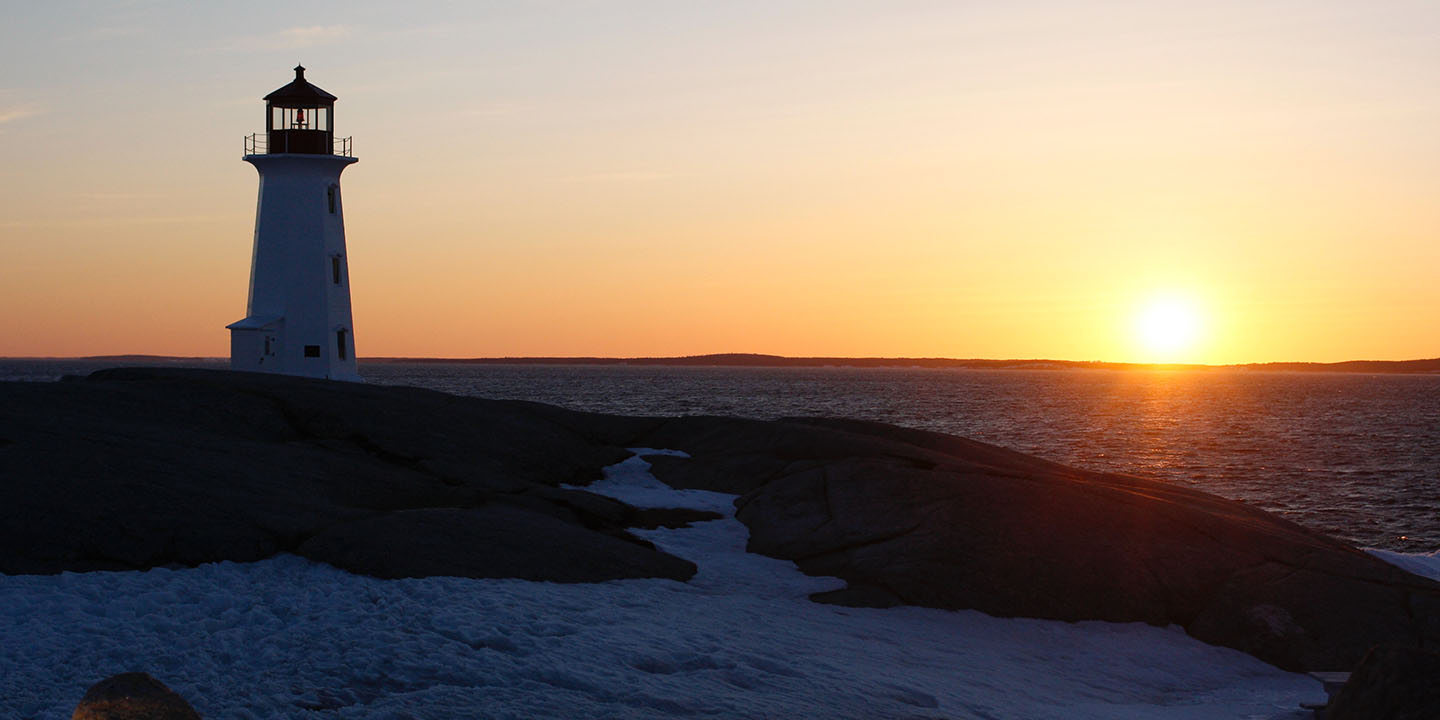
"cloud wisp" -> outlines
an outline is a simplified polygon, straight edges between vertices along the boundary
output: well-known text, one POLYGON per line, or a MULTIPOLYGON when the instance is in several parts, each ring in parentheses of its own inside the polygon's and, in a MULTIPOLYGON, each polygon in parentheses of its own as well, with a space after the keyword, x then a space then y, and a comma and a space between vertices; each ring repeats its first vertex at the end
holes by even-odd
POLYGON ((346 25, 328 25, 324 26, 294 27, 279 31, 270 38, 276 49, 289 49, 304 48, 327 44, 347 38, 353 33, 353 27, 346 25))
POLYGON ((222 51, 236 52, 288 50, 309 48, 331 44, 352 37, 357 29, 350 25, 317 25, 292 27, 261 35, 253 35, 240 38, 233 43, 218 49, 222 51))
POLYGON ((5 132, 8 124, 28 117, 43 114, 44 110, 38 103, 25 103, 23 104, 0 107, 0 133, 5 132))

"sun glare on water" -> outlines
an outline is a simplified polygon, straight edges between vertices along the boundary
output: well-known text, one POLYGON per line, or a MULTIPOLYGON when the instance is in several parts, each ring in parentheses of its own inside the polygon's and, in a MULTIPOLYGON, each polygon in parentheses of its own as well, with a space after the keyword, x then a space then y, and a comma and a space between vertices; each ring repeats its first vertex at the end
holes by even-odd
POLYGON ((1197 304, 1191 299, 1174 296, 1152 298, 1137 313, 1135 326, 1136 338, 1144 356, 1142 360, 1146 362, 1193 362, 1193 355, 1202 336, 1202 316, 1197 304))

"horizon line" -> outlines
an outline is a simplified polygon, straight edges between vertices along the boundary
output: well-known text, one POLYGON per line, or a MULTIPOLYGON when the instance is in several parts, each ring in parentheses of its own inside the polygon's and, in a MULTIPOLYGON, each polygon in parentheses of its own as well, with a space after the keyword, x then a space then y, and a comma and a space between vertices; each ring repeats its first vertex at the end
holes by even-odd
MULTIPOLYGON (((903 367, 997 369, 1140 369, 1207 370, 1234 369, 1364 372, 1440 373, 1440 357, 1404 360, 1350 360, 1334 362, 1300 361, 1276 361, 1220 364, 1188 363, 1157 363, 1035 358, 973 358, 882 356, 787 356, 757 353, 714 353, 701 355, 616 357, 598 356, 531 356, 441 357, 391 356, 357 357, 359 363, 483 364, 712 366, 716 367, 903 367)), ((213 356, 177 356, 138 354, 76 356, 3 356, 0 360, 19 361, 73 361, 228 362, 229 358, 213 356)))

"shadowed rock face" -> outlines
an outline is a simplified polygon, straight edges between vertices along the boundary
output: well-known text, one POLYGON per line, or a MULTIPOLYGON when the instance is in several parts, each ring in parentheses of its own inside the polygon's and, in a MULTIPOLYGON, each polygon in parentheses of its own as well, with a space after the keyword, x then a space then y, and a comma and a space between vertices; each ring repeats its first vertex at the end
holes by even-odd
POLYGON ((743 493, 737 515, 750 529, 749 550, 796 562, 804 572, 843 577, 852 588, 815 599, 872 607, 902 603, 951 609, 977 609, 994 615, 1177 624, 1205 642, 1238 648, 1286 669, 1349 670, 1376 642, 1422 643, 1440 641, 1440 584, 1419 578, 1325 536, 1237 502, 1140 478, 1085 472, 980 443, 938 434, 855 421, 806 419, 772 423, 726 419, 679 419, 659 427, 641 441, 688 451, 692 459, 668 458, 654 467, 659 477, 672 484, 743 493))
POLYGON ((1335 697, 1324 716, 1326 720, 1432 720, 1440 716, 1440 654, 1433 650, 1381 645, 1368 653, 1335 697))
POLYGON ((635 445, 688 451, 693 458, 651 457, 656 476, 673 486, 740 493, 737 516, 750 528, 750 550, 793 561, 808 573, 842 577, 851 587, 818 600, 881 607, 899 604, 982 611, 996 615, 1177 624, 1205 642, 1237 648, 1287 669, 1348 670, 1377 642, 1415 646, 1440 642, 1440 585, 1407 573, 1316 532, 1213 495, 1133 477, 1087 472, 962 438, 859 421, 804 419, 769 422, 710 417, 630 418, 572 412, 539 404, 477 400, 417 389, 366 386, 260 374, 146 369, 109 371, 63 383, 0 383, 0 573, 31 573, 257 560, 285 550, 377 577, 452 575, 582 581, 640 577, 690 578, 696 568, 628 534, 626 527, 668 525, 708 518, 694 512, 638 509, 598 495, 559 486, 590 481, 635 445))
POLYGON ((597 582, 620 578, 667 577, 685 581, 697 571, 693 563, 655 551, 651 546, 596 533, 577 524, 543 513, 499 504, 469 509, 443 508, 396 511, 328 527, 301 544, 299 554, 355 572, 383 578, 419 577, 445 575, 485 578, 514 578, 560 582, 597 582))
POLYGON ((420 389, 375 387, 251 373, 125 369, 60 383, 0 383, 0 508, 0 573, 39 573, 197 564, 221 560, 254 561, 287 550, 376 576, 457 575, 569 580, 656 576, 688 580, 694 565, 659 551, 624 531, 637 512, 622 502, 556 486, 597 478, 602 467, 628 456, 627 451, 583 434, 567 411, 537 404, 466 399, 420 389), (513 552, 460 552, 448 542, 488 543, 513 552), (548 556, 591 560, 582 573, 548 556), (449 508, 484 526, 463 530, 449 508), (526 575, 516 574, 517 558, 532 561, 526 575), (534 541, 543 525, 545 543, 534 541))

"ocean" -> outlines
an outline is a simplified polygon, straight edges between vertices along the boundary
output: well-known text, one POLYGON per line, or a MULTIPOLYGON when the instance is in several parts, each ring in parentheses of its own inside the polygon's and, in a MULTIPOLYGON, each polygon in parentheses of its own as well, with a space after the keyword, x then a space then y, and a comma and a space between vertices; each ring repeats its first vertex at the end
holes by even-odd
MULTIPOLYGON (((731 415, 766 419, 793 416, 853 417, 961 435, 1084 468, 1152 477, 1243 501, 1363 547, 1421 554, 1440 550, 1440 376, 1237 371, 1053 370, 992 370, 892 368, 800 368, 362 363, 361 372, 370 383, 419 386, 466 396, 537 401, 585 411, 640 415, 731 415)), ((106 366, 93 361, 0 361, 0 379, 52 380, 106 366)), ((204 367, 225 367, 214 361, 191 363, 204 367)))

